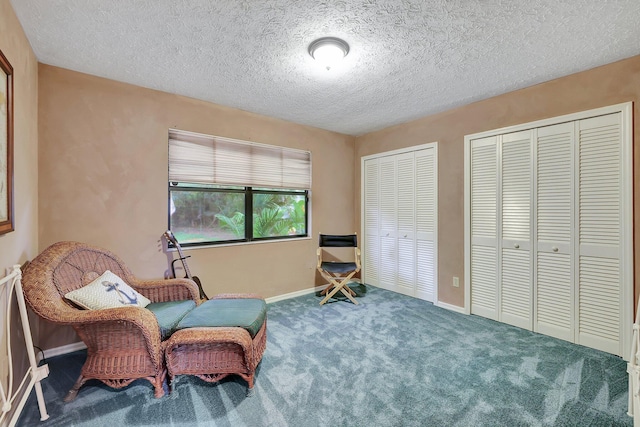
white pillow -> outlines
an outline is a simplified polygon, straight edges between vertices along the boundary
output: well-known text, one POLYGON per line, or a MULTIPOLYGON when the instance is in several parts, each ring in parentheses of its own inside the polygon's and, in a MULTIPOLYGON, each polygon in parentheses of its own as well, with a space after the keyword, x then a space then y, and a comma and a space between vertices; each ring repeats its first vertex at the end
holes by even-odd
POLYGON ((65 295, 66 298, 87 309, 101 309, 128 306, 133 306, 146 307, 151 301, 126 284, 122 279, 107 269, 100 277, 83 287, 70 292, 65 295))

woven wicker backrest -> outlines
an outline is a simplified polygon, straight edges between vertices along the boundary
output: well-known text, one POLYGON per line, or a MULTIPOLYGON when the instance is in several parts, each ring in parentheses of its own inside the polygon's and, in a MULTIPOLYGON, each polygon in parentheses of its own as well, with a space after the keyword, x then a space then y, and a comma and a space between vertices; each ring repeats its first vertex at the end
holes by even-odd
POLYGON ((98 277, 108 269, 118 276, 123 278, 127 275, 125 267, 116 259, 114 255, 104 251, 85 247, 79 247, 70 252, 53 270, 53 281, 56 288, 62 296, 71 291, 87 285, 98 277))
POLYGON ((65 322, 70 320, 79 309, 63 297, 66 293, 86 285, 101 275, 104 271, 109 270, 128 282, 133 279, 133 275, 120 259, 115 255, 108 251, 78 242, 58 242, 47 248, 28 265, 23 276, 23 289, 27 301, 34 311, 42 317, 55 322, 65 322))

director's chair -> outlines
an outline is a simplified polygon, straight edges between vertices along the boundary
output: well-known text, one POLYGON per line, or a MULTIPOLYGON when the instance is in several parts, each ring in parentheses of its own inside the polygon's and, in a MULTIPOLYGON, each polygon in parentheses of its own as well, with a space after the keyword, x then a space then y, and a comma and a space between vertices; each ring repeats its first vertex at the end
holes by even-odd
POLYGON ((358 302, 353 297, 357 294, 347 286, 353 276, 360 271, 361 266, 360 259, 360 251, 357 246, 357 235, 331 235, 319 234, 319 246, 317 250, 317 269, 324 278, 329 281, 329 285, 322 291, 322 295, 326 294, 325 298, 320 302, 320 306, 324 304, 338 292, 342 293, 357 306, 358 302), (324 247, 354 247, 354 262, 347 262, 322 261, 324 247))

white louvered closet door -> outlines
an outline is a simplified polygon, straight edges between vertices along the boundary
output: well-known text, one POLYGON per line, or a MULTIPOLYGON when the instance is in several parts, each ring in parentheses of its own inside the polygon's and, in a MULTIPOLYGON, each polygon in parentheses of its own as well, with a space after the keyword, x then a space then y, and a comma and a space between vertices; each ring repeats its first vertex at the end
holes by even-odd
POLYGON ((551 336, 621 356, 629 355, 633 318, 633 295, 632 124, 632 103, 626 103, 512 127, 510 132, 498 130, 465 137, 466 183, 465 209, 467 233, 465 266, 469 295, 470 312, 551 336))
POLYGON ((501 144, 502 151, 500 204, 501 208, 501 231, 500 294, 500 320, 505 323, 531 330, 532 326, 532 290, 530 226, 531 222, 531 151, 532 131, 524 131, 502 135, 501 144))
POLYGON ((497 137, 494 136, 471 141, 471 240, 470 268, 471 272, 471 313, 497 320, 498 316, 498 293, 497 254, 498 247, 497 236, 497 137))
POLYGON ((412 152, 394 156, 396 161, 397 179, 397 243, 398 247, 397 260, 397 292, 407 295, 414 296, 415 292, 416 264, 415 233, 415 176, 414 153, 412 152))
POLYGON ((379 216, 379 164, 378 159, 371 159, 364 162, 364 226, 363 269, 363 276, 364 282, 375 286, 379 286, 379 262, 380 252, 379 229, 380 223, 379 216))
POLYGON ((573 285, 574 281, 572 263, 573 242, 572 235, 573 212, 572 208, 574 195, 573 188, 573 170, 574 122, 570 122, 536 129, 536 216, 535 220, 536 230, 536 272, 534 330, 541 333, 574 342, 574 313, 573 306, 574 294, 573 285))
POLYGON ((578 333, 577 342, 581 344, 616 354, 621 354, 621 308, 625 302, 622 288, 620 259, 621 255, 621 190, 622 183, 621 168, 621 114, 612 114, 604 116, 578 121, 579 164, 578 177, 579 190, 578 199, 579 206, 578 233, 579 242, 578 273, 578 333))
POLYGON ((380 286, 386 289, 395 291, 397 288, 397 272, 398 268, 397 264, 398 260, 397 229, 398 222, 397 211, 397 187, 396 162, 393 156, 379 158, 379 180, 380 247, 379 282, 380 286))
POLYGON ((416 297, 432 302, 435 300, 436 270, 437 255, 435 251, 437 211, 436 200, 437 191, 436 184, 437 173, 435 148, 429 148, 415 152, 416 192, 416 255, 417 259, 416 266, 416 297))
POLYGON ((362 228, 364 236, 363 251, 363 275, 365 282, 389 290, 433 302, 437 301, 437 143, 431 143, 416 147, 369 156, 362 158, 362 228))

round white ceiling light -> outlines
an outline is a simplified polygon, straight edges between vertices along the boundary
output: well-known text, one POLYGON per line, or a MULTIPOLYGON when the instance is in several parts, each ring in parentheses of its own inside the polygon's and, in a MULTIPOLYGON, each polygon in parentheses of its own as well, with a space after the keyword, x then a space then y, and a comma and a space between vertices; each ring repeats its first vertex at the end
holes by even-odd
POLYGON ((310 55, 324 67, 329 70, 343 59, 349 52, 349 45, 344 40, 333 37, 323 37, 312 42, 309 46, 308 50, 310 55))

